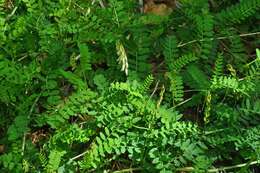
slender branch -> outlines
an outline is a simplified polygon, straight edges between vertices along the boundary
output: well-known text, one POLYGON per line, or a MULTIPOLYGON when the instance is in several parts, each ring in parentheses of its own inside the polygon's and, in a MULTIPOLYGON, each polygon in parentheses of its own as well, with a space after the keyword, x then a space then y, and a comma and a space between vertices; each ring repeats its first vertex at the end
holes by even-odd
MULTIPOLYGON (((239 164, 231 166, 222 167, 218 168, 208 169, 207 172, 211 173, 210 172, 214 173, 222 171, 229 170, 233 169, 240 168, 247 166, 256 165, 256 164, 260 164, 260 160, 255 160, 257 161, 253 161, 248 163, 239 164)), ((142 168, 130 168, 126 169, 115 171, 112 173, 121 173, 137 171, 142 170, 142 168)), ((176 171, 181 172, 192 172, 196 169, 193 167, 186 167, 182 168, 176 169, 176 171)))
MULTIPOLYGON (((254 161, 247 163, 240 164, 231 166, 222 167, 218 168, 208 169, 207 172, 218 172, 228 170, 237 168, 241 168, 247 166, 258 164, 260 163, 260 160, 255 160, 257 161, 254 161)), ((177 169, 177 171, 181 172, 185 171, 183 172, 191 172, 195 170, 193 167, 184 167, 186 168, 181 168, 177 169)))
POLYGON ((105 8, 105 6, 102 0, 99 0, 99 3, 102 8, 105 8))
POLYGON ((86 151, 82 153, 70 159, 69 159, 68 163, 73 161, 79 158, 84 156, 84 155, 88 153, 88 151, 86 151))
POLYGON ((212 131, 205 131, 205 135, 208 135, 220 132, 227 130, 229 128, 222 128, 224 129, 219 129, 212 131))
MULTIPOLYGON (((183 47, 190 44, 198 42, 208 41, 217 40, 222 40, 230 38, 233 38, 237 36, 228 36, 226 37, 220 37, 207 39, 193 40, 185 43, 181 43, 176 47, 183 47)), ((260 32, 253 32, 255 33, 250 33, 240 34, 239 37, 245 37, 249 36, 258 35, 260 34, 260 32)))
POLYGON ((22 57, 18 59, 18 63, 19 62, 23 60, 28 57, 28 54, 27 54, 22 57))
POLYGON ((191 98, 189 98, 180 103, 174 106, 173 108, 175 108, 182 105, 183 104, 184 104, 189 101, 193 99, 191 98))
POLYGON ((258 58, 254 59, 254 60, 250 62, 245 65, 246 66, 248 67, 249 66, 257 61, 260 61, 260 58, 258 58))
POLYGON ((142 127, 134 125, 132 126, 138 129, 147 130, 149 130, 149 128, 142 127))
POLYGON ((96 0, 92 0, 91 5, 94 5, 96 0))
POLYGON ((75 59, 75 60, 79 60, 81 56, 80 54, 76 56, 75 59))
MULTIPOLYGON (((36 104, 41 96, 41 93, 40 93, 35 100, 32 105, 27 116, 28 120, 29 119, 36 105, 36 104)), ((22 150, 21 155, 23 156, 24 155, 25 147, 26 137, 26 133, 24 133, 23 138, 22 146, 22 150)))
POLYGON ((117 171, 112 172, 114 173, 123 173, 128 172, 139 171, 143 169, 141 168, 130 168, 121 170, 117 171))
MULTIPOLYGON (((207 39, 195 40, 190 41, 185 43, 179 43, 177 46, 178 48, 183 47, 190 44, 198 42, 208 41, 217 40, 222 40, 230 38, 233 38, 237 36, 229 36, 227 37, 220 37, 207 39)), ((253 36, 256 35, 260 35, 260 32, 255 32, 253 33, 248 33, 238 35, 241 37, 253 36)), ((163 60, 156 68, 156 69, 161 65, 165 63, 163 60)))
POLYGON ((14 15, 18 8, 17 6, 16 6, 11 13, 12 14, 9 14, 6 18, 6 20, 8 20, 14 15))
POLYGON ((204 92, 208 90, 184 90, 184 93, 189 92, 204 92))
POLYGON ((143 8, 144 4, 143 0, 139 0, 140 12, 143 13, 143 8))
POLYGON ((23 156, 24 155, 25 145, 26 137, 26 133, 24 133, 23 136, 22 149, 21 155, 23 156))
POLYGON ((157 90, 158 89, 158 85, 160 81, 157 81, 156 85, 152 93, 149 98, 149 101, 151 99, 157 90))

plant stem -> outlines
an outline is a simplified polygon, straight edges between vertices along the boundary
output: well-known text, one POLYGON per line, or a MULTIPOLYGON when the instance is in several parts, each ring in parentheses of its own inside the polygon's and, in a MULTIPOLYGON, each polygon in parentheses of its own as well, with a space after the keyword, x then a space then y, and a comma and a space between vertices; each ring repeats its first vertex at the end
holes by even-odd
MULTIPOLYGON (((248 163, 239 164, 231 166, 222 167, 218 168, 208 169, 207 172, 213 172, 211 173, 217 172, 233 169, 237 168, 241 168, 246 166, 257 165, 255 164, 260 164, 260 160, 255 160, 257 161, 253 161, 248 163)), ((130 168, 126 169, 115 171, 112 173, 121 173, 137 171, 142 170, 142 168, 130 168)), ((196 169, 193 167, 183 167, 185 168, 180 168, 176 169, 176 171, 181 172, 192 172, 196 169)))
POLYGON ((130 172, 142 170, 142 168, 129 168, 128 169, 118 170, 120 171, 115 171, 112 173, 121 173, 130 172))
MULTIPOLYGON (((221 37, 206 39, 194 40, 184 43, 181 44, 181 43, 176 47, 183 47, 189 44, 195 43, 198 42, 208 41, 217 40, 222 40, 230 38, 233 38, 237 36, 230 36, 226 37, 221 37)), ((259 35, 260 33, 260 32, 255 32, 253 33, 249 33, 241 34, 238 36, 242 37, 246 37, 248 36, 259 35)))
MULTIPOLYGON (((28 120, 29 119, 38 101, 41 96, 41 93, 40 93, 35 100, 32 105, 30 109, 27 118, 28 116, 28 120)), ((26 133, 24 133, 23 138, 22 146, 22 150, 21 154, 23 157, 25 148, 26 137, 26 133)))

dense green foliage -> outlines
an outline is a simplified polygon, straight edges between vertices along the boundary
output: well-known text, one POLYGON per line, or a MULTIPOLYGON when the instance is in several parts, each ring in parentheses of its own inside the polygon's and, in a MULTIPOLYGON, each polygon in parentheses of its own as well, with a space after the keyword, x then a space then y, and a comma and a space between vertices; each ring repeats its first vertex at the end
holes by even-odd
POLYGON ((110 0, 104 1, 68 0, 0 0, 0 172, 57 172, 61 173, 72 172, 127 172, 183 172, 187 171, 200 172, 218 172, 222 170, 239 172, 252 172, 260 160, 260 63, 259 38, 260 0, 182 0, 180 8, 176 9, 168 16, 160 16, 139 13, 140 7, 137 0, 110 0))

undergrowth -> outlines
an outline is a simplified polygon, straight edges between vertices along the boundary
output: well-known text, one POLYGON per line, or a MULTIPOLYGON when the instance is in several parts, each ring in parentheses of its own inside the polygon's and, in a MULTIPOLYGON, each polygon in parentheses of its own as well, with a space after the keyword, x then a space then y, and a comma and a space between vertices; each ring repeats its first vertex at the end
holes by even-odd
POLYGON ((61 0, 57 1, 47 0, 0 0, 0 172, 45 172, 49 173, 86 172, 218 172, 255 172, 260 161, 260 61, 259 36, 260 0, 222 0, 218 1, 196 0, 180 0, 180 5, 171 14, 160 16, 152 14, 142 14, 138 0, 109 0, 105 1, 61 0))

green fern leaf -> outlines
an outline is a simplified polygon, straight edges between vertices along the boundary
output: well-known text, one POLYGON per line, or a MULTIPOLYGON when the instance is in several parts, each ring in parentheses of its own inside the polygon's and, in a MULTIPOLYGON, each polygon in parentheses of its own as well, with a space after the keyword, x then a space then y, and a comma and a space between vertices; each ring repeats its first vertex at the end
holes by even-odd
POLYGON ((188 55, 184 55, 176 60, 175 59, 172 63, 172 70, 178 72, 185 66, 192 62, 197 60, 198 58, 196 57, 192 54, 186 54, 188 55))
POLYGON ((66 153, 66 151, 63 151, 53 150, 50 152, 49 159, 48 163, 46 167, 47 168, 47 172, 50 173, 57 171, 59 167, 61 160, 61 159, 66 153))
POLYGON ((140 88, 140 93, 142 93, 147 92, 150 88, 151 85, 154 80, 154 77, 151 75, 147 76, 147 77, 144 82, 142 86, 140 88))
POLYGON ((180 102, 183 101, 183 97, 184 93, 183 92, 183 87, 184 89, 183 84, 182 77, 177 73, 171 72, 173 73, 169 73, 168 76, 170 80, 170 90, 172 94, 173 103, 175 106, 175 104, 180 102))
POLYGON ((258 0, 244 0, 228 8, 223 10, 219 13, 216 15, 216 19, 217 19, 219 23, 217 24, 222 25, 227 25, 236 23, 240 23, 245 20, 249 17, 255 14, 260 7, 260 1, 258 0))
POLYGON ((217 78, 223 75, 223 55, 219 54, 215 63, 215 65, 212 78, 217 78))
POLYGON ((214 26, 214 23, 213 16, 210 15, 208 11, 203 11, 204 14, 202 15, 203 16, 199 15, 195 17, 195 21, 197 26, 197 34, 200 39, 204 41, 201 42, 201 58, 205 59, 209 59, 213 50, 213 43, 214 43, 211 39, 213 38, 214 34, 213 30, 214 26))
POLYGON ((174 68, 173 63, 176 57, 178 57, 177 40, 175 36, 170 36, 166 37, 163 41, 163 53, 167 66, 168 66, 168 70, 170 71, 174 70, 174 68))
POLYGON ((196 65, 191 65, 187 67, 187 73, 185 74, 185 78, 184 78, 189 85, 191 87, 196 89, 205 90, 210 86, 210 81, 209 83, 208 76, 196 65))
POLYGON ((87 45, 81 44, 79 45, 80 53, 80 68, 82 71, 83 72, 90 71, 92 69, 91 66, 90 61, 91 63, 91 56, 88 48, 87 45))

